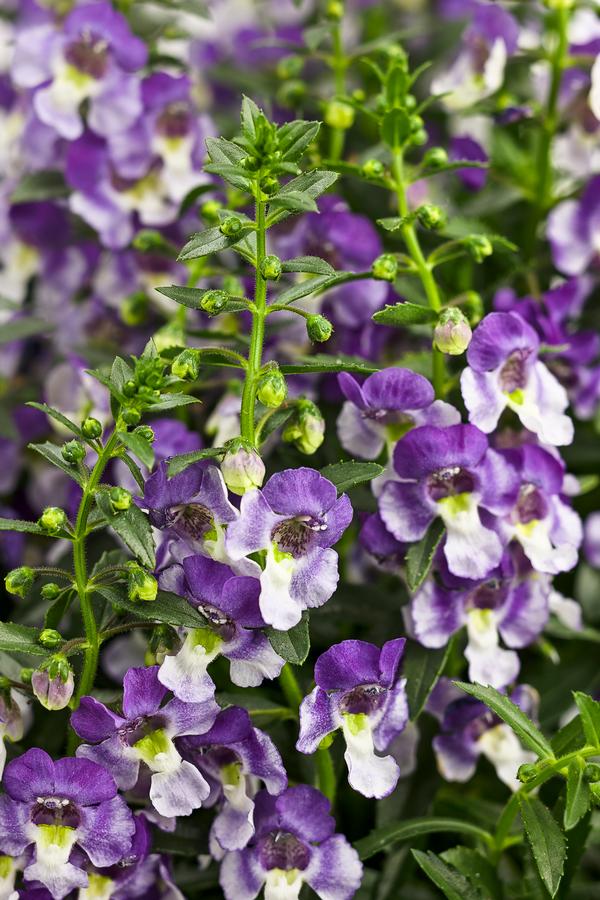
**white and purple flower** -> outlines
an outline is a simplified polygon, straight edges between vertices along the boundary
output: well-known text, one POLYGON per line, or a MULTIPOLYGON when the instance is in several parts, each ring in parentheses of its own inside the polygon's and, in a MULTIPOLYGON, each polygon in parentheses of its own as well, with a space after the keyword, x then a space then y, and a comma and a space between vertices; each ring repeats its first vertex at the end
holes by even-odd
POLYGON ((254 822, 255 835, 245 849, 227 853, 221 865, 220 882, 226 900, 254 900, 264 886, 265 900, 297 900, 303 883, 308 884, 322 900, 350 900, 358 889, 362 878, 362 866, 356 852, 342 835, 335 833, 335 822, 330 813, 330 802, 316 789, 302 784, 288 789, 277 797, 273 797, 266 791, 259 792, 255 799, 254 822))
POLYGON ((556 205, 548 217, 547 228, 547 236, 551 246, 554 263, 559 270, 568 275, 581 275, 591 268, 597 266, 600 249, 600 176, 596 176, 589 181, 579 199, 566 200, 556 205))
POLYGON ((401 773, 392 755, 383 755, 407 725, 409 713, 405 687, 406 679, 398 676, 406 639, 400 638, 386 642, 382 648, 361 640, 347 640, 333 646, 319 657, 315 665, 315 688, 303 701, 300 708, 300 734, 296 747, 302 753, 314 753, 324 738, 341 728, 346 742, 345 758, 348 768, 348 778, 350 786, 365 796, 380 798, 389 795, 396 785, 401 773))

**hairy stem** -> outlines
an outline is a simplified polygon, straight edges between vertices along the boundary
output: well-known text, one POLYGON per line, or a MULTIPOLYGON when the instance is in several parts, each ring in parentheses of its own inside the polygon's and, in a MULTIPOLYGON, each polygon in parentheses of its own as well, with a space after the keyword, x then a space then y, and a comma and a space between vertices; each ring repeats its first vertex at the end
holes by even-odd
MULTIPOLYGON (((332 66, 334 77, 334 82, 335 94, 337 98, 343 98, 346 92, 346 63, 344 55, 341 27, 341 23, 337 22, 332 25, 332 39, 333 49, 332 66)), ((343 154, 346 134, 345 129, 332 127, 330 130, 330 138, 329 155, 332 161, 336 162, 340 160, 343 154)))
MULTIPOLYGON (((254 418, 255 420, 255 403, 257 384, 261 366, 265 327, 267 286, 261 271, 261 266, 266 254, 266 229, 265 202, 257 199, 256 206, 257 247, 256 262, 256 275, 254 304, 255 308, 252 312, 252 326, 250 342, 241 406, 241 437, 256 446, 254 418)), ((261 191, 257 182, 257 192, 261 191)))

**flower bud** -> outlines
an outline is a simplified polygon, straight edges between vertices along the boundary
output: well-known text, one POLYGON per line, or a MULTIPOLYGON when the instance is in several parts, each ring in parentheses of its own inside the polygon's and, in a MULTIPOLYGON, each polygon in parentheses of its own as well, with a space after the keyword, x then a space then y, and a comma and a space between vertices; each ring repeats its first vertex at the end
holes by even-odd
POLYGON ((171 371, 174 376, 181 379, 187 379, 194 381, 198 378, 200 366, 200 355, 195 349, 185 349, 174 359, 171 365, 171 371))
POLYGON ((63 509, 56 507, 47 507, 39 518, 38 523, 43 529, 50 533, 55 534, 59 532, 67 526, 67 516, 63 509))
POLYGON ((306 94, 306 85, 299 79, 290 79, 282 84, 278 89, 276 97, 277 101, 281 106, 292 107, 302 102, 306 94))
POLYGON ((266 406, 270 408, 277 408, 285 401, 287 394, 287 387, 285 379, 281 372, 277 369, 272 369, 264 374, 261 378, 258 385, 257 394, 259 401, 266 406))
POLYGON ((30 667, 23 667, 20 671, 19 676, 19 680, 24 684, 30 684, 31 680, 34 670, 30 667))
POLYGON ((380 178, 383 176, 385 169, 383 164, 380 160, 374 159, 369 159, 362 165, 361 172, 367 178, 380 178))
POLYGON ((269 175, 260 180, 260 187, 263 193, 269 196, 273 196, 279 189, 279 181, 275 176, 269 175))
POLYGON ((122 410, 121 417, 127 426, 134 426, 138 424, 141 418, 141 413, 134 407, 127 407, 122 410))
POLYGON ((220 224, 220 230, 226 237, 234 237, 242 230, 242 223, 239 217, 235 216, 229 216, 220 224))
POLYGON ((426 151, 423 160, 424 165, 429 168, 440 168, 444 166, 448 163, 448 155, 446 151, 443 147, 432 147, 426 151))
POLYGON ((134 433, 139 435, 145 439, 149 443, 153 443, 155 439, 155 435, 153 430, 150 426, 144 425, 136 427, 134 433))
POLYGON ((269 255, 262 260, 261 267, 261 273, 264 279, 276 281, 280 278, 282 270, 282 264, 280 258, 274 255, 269 255))
POLYGON ((374 278, 391 282, 395 280, 398 269, 398 263, 396 257, 392 254, 382 254, 372 263, 371 271, 374 278))
POLYGON ((59 632, 54 629, 49 628, 45 628, 40 633, 38 637, 38 642, 47 649, 53 649, 59 646, 63 641, 63 639, 59 632))
POLYGON ((517 772, 517 779, 523 783, 526 783, 530 781, 535 778, 539 771, 536 765, 527 763, 520 766, 517 772))
POLYGON ((213 199, 205 202, 202 206, 200 212, 202 217, 208 221, 217 222, 219 212, 222 208, 222 203, 213 199))
POLYGON ((588 783, 593 784, 600 781, 600 765, 593 763, 586 763, 583 773, 583 779, 588 783))
POLYGON ((243 158, 240 162, 243 167, 247 170, 251 172, 256 172, 261 168, 262 162, 258 157, 254 156, 248 156, 243 158))
POLYGON ((131 494, 128 490, 121 487, 116 486, 109 489, 109 497, 112 508, 115 513, 125 511, 130 508, 132 502, 132 498, 131 494))
POLYGON ((480 295, 475 291, 467 291, 455 300, 465 314, 471 324, 477 324, 484 315, 485 309, 483 301, 480 295))
POLYGON ((81 429, 85 437, 89 439, 96 439, 101 437, 103 430, 101 422, 93 417, 88 417, 81 423, 81 429))
POLYGON ((47 602, 51 602, 55 600, 59 595, 61 591, 60 586, 55 583, 51 582, 42 586, 41 591, 41 596, 43 600, 47 602))
POLYGON ((317 406, 311 401, 305 399, 298 402, 296 413, 285 427, 282 436, 284 441, 292 443, 303 453, 310 455, 320 447, 324 440, 325 422, 317 406))
POLYGON ((332 100, 327 105, 325 111, 324 118, 327 125, 333 128, 345 130, 351 128, 354 122, 355 114, 354 108, 349 104, 343 101, 337 100, 332 100))
POLYGON ((280 60, 276 67, 276 73, 279 78, 283 79, 296 78, 301 72, 304 65, 304 61, 302 57, 298 55, 290 55, 280 60))
POLYGON ((220 290, 208 290, 202 297, 200 301, 200 309, 210 315, 216 315, 224 308, 230 296, 225 292, 220 290))
POLYGON ((329 340, 333 332, 333 325, 327 318, 320 314, 316 314, 308 317, 306 321, 307 334, 310 341, 321 343, 329 340))
POLYGON ((61 449, 61 455, 65 461, 72 465, 76 465, 84 459, 85 455, 85 448, 83 444, 76 440, 71 440, 64 444, 61 449))
POLYGON ((449 307, 441 312, 434 330, 433 343, 438 350, 449 355, 459 355, 465 352, 471 340, 472 334, 471 327, 463 312, 458 307, 449 307))
POLYGON ((158 583, 155 577, 148 573, 136 563, 131 563, 128 567, 128 598, 133 602, 141 601, 146 602, 152 602, 156 600, 158 589, 158 583))
POLYGON ((27 566, 23 566, 12 570, 6 575, 4 581, 7 592, 14 595, 24 598, 28 594, 32 587, 35 579, 35 573, 33 569, 27 566))
MULTIPOLYGON (((10 681, 2 675, 2 682, 0 685, 0 722, 4 733, 11 741, 19 741, 23 737, 24 727, 23 713, 20 706, 13 698, 11 694, 10 681)), ((1 774, 2 762, 0 762, 0 776, 1 774)))
POLYGON ((123 299, 120 309, 120 315, 122 320, 126 325, 134 327, 145 322, 148 314, 149 302, 147 294, 143 291, 136 291, 123 299))
POLYGON ((464 239, 464 243, 471 255, 476 262, 480 263, 487 257, 493 253, 493 246, 489 238, 483 235, 472 235, 464 239))
POLYGON ((51 658, 49 662, 45 664, 33 673, 31 677, 31 683, 35 696, 46 709, 53 711, 60 710, 67 706, 74 692, 74 680, 73 673, 67 659, 60 653, 51 658))
POLYGON ((328 0, 325 11, 326 17, 332 21, 339 21, 343 18, 344 12, 344 3, 339 0, 328 0))
POLYGON ((170 249, 168 242, 157 230, 146 228, 138 232, 133 239, 132 244, 135 249, 143 253, 152 253, 169 251, 170 249))
POLYGON ((447 220, 447 218, 444 212, 440 207, 429 204, 420 206, 417 211, 417 217, 420 223, 425 227, 429 229, 438 229, 444 226, 447 220))
POLYGON ((128 381, 124 383, 122 390, 124 396, 130 398, 136 395, 137 389, 136 383, 132 380, 128 380, 128 381))
POLYGON ((227 487, 235 494, 242 495, 247 491, 262 485, 265 474, 265 466, 258 452, 249 444, 240 440, 234 440, 226 444, 227 451, 221 463, 221 471, 227 487))
POLYGON ((422 146, 426 143, 428 139, 428 135, 425 129, 421 128, 412 133, 411 134, 409 139, 411 144, 418 146, 422 146))

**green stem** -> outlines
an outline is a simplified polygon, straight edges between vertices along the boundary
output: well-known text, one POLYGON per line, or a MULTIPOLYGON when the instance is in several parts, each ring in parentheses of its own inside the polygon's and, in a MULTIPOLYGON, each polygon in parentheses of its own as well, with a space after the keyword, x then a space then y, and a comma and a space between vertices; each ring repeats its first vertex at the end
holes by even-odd
POLYGON ((303 699, 303 695, 295 675, 289 663, 286 663, 283 668, 279 677, 279 681, 281 688, 289 707, 293 710, 296 716, 300 705, 303 699))
MULTIPOLYGON (((255 403, 257 384, 262 362, 262 356, 265 328, 267 285, 261 271, 261 265, 266 255, 266 227, 265 202, 257 199, 256 206, 256 228, 257 242, 256 265, 256 277, 254 303, 255 308, 252 312, 252 326, 249 351, 241 405, 241 436, 255 446, 255 403)), ((257 180, 257 193, 261 191, 257 180)))
POLYGON ((333 763, 329 749, 321 748, 316 751, 315 758, 316 764, 317 786, 320 791, 324 794, 333 806, 335 801, 337 780, 333 763))
MULTIPOLYGON (((423 253, 416 230, 410 221, 402 226, 401 231, 410 257, 415 265, 419 277, 426 295, 430 308, 436 312, 440 312, 442 308, 442 302, 438 287, 431 267, 423 253)), ((403 153, 401 148, 393 149, 392 158, 392 171, 394 177, 399 215, 406 218, 410 212, 406 190, 403 153)), ((434 347, 432 351, 433 380, 436 396, 443 397, 444 393, 445 371, 443 354, 434 347)))
MULTIPOLYGON (((333 50, 332 65, 334 76, 334 82, 335 94, 337 98, 341 99, 345 96, 346 90, 346 67, 341 30, 341 24, 337 22, 332 25, 332 40, 333 50)), ((340 160, 343 154, 345 141, 346 130, 341 128, 330 128, 330 142, 329 155, 332 161, 336 162, 340 160)))

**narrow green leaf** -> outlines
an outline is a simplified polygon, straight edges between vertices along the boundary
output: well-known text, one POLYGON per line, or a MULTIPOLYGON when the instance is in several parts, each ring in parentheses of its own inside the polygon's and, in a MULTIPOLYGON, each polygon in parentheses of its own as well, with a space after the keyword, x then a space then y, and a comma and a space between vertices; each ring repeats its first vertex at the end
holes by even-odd
POLYGON ((411 221, 411 217, 385 217, 376 220, 377 224, 379 225, 387 231, 392 232, 398 231, 401 227, 411 221))
POLYGON ((4 651, 10 653, 22 653, 30 655, 43 656, 49 656, 49 651, 40 645, 37 640, 39 633, 39 629, 10 622, 0 622, 0 651, 4 651))
POLYGON ((300 622, 288 631, 279 631, 270 627, 265 630, 272 648, 287 662, 299 666, 303 664, 307 657, 310 649, 309 620, 308 612, 304 611, 300 622))
POLYGON ((307 27, 303 32, 303 38, 307 48, 313 52, 319 47, 321 43, 329 37, 331 33, 331 26, 327 23, 307 27))
POLYGON ((386 305, 383 309, 373 314, 372 319, 378 324, 396 327, 402 327, 409 325, 433 323, 437 320, 437 313, 427 307, 405 301, 394 305, 386 305))
POLYGON ((65 416, 58 410, 45 404, 32 401, 29 401, 26 405, 34 408, 44 413, 51 418, 52 418, 83 440, 85 440, 81 428, 65 416))
POLYGON ((275 302, 288 305, 313 293, 318 290, 324 290, 331 284, 335 283, 335 275, 323 274, 325 275, 318 275, 314 278, 301 281, 280 293, 275 302))
POLYGON ((104 585, 98 585, 93 589, 100 594, 116 608, 133 614, 136 618, 176 626, 183 626, 189 628, 197 628, 206 627, 206 621, 187 600, 173 593, 159 590, 155 600, 151 602, 134 602, 128 599, 125 590, 104 585))
POLYGON ((228 236, 224 234, 219 227, 213 227, 197 233, 186 243, 179 255, 178 259, 182 261, 199 258, 217 252, 224 250, 233 245, 253 229, 253 225, 242 223, 240 230, 233 236, 228 236))
POLYGON ((410 546, 406 554, 406 576, 409 589, 414 593, 422 584, 429 572, 436 551, 445 532, 443 521, 438 517, 432 522, 423 538, 410 546))
POLYGON ((300 159, 308 147, 316 138, 319 132, 321 123, 317 121, 294 120, 283 125, 279 128, 277 133, 279 148, 283 155, 283 160, 295 162, 300 159))
POLYGON ((224 452, 222 448, 208 448, 203 450, 193 451, 169 458, 168 463, 168 476, 172 477, 183 471, 189 466, 198 461, 203 459, 220 457, 224 452))
POLYGON ((570 762, 568 768, 567 779, 566 802, 563 820, 565 831, 572 830, 588 811, 591 797, 590 788, 588 782, 584 780, 585 760, 579 757, 570 762))
POLYGON ((331 276, 336 274, 335 270, 326 260, 313 256, 304 256, 302 257, 296 257, 282 262, 282 271, 287 272, 297 272, 331 276))
POLYGON ((484 900, 480 891, 463 875, 431 851, 425 853, 418 850, 411 850, 412 855, 420 867, 430 879, 443 893, 450 900, 484 900))
MULTIPOLYGON (((280 199, 287 194, 303 193, 315 200, 330 187, 334 184, 338 177, 337 173, 324 170, 315 170, 306 172, 293 179, 281 188, 276 196, 280 199)), ((270 226, 286 218, 290 215, 290 211, 285 209, 277 209, 273 212, 269 211, 267 223, 270 226)))
POLYGON ((410 116, 404 109, 394 109, 386 113, 382 121, 381 130, 382 139, 387 145, 393 149, 399 149, 402 145, 410 133, 410 116))
POLYGON ((285 374, 303 374, 325 372, 331 373, 344 371, 367 375, 379 370, 376 366, 356 359, 352 357, 345 357, 341 355, 336 357, 323 354, 315 354, 314 356, 301 359, 294 363, 281 365, 280 370, 285 374))
POLYGON ((475 885, 484 891, 486 900, 503 900, 503 893, 501 884, 496 873, 495 868, 480 852, 464 846, 457 846, 440 854, 443 861, 448 863, 466 877, 475 885))
POLYGON ((456 685, 468 694, 483 702, 507 724, 511 727, 524 746, 536 753, 541 758, 553 757, 553 752, 550 744, 541 732, 519 707, 514 704, 510 699, 490 686, 486 687, 478 684, 468 684, 456 680, 456 685))
POLYGON ((331 464, 323 468, 320 473, 324 477, 331 481, 336 487, 339 493, 349 490, 357 485, 371 480, 382 474, 384 470, 382 466, 376 463, 352 460, 343 462, 331 464))
POLYGON ((163 393, 157 402, 152 403, 151 408, 152 412, 157 412, 194 404, 201 402, 198 398, 182 393, 163 393))
POLYGON ((318 208, 314 199, 305 192, 297 191, 291 191, 284 194, 277 194, 269 199, 269 207, 277 209, 280 208, 287 211, 294 212, 317 212, 318 208))
POLYGON ((415 641, 408 639, 403 659, 402 671, 407 680, 406 689, 411 721, 415 721, 423 710, 428 698, 443 670, 450 653, 451 643, 440 649, 431 649, 423 647, 415 641))
POLYGON ((14 531, 54 537, 51 535, 36 523, 24 520, 0 517, 0 531, 14 531))
POLYGON ((7 344, 15 341, 22 340, 40 334, 54 330, 54 326, 46 320, 33 317, 27 317, 23 318, 17 318, 7 322, 3 323, 0 332, 0 345, 7 344))
POLYGON ((241 167, 228 163, 209 163, 204 166, 204 171, 217 175, 233 186, 250 193, 252 189, 252 180, 248 178, 247 171, 241 167))
POLYGON ((126 511, 114 512, 107 491, 98 491, 95 496, 97 505, 107 522, 119 536, 143 565, 153 570, 155 563, 154 543, 151 526, 147 516, 134 502, 126 511))
POLYGON ((118 436, 121 443, 128 447, 141 462, 149 469, 153 468, 155 456, 152 446, 144 436, 135 432, 118 432, 118 436))
POLYGON ((256 123, 261 118, 261 111, 255 102, 244 94, 241 107, 241 120, 242 128, 252 140, 256 139, 257 133, 256 123))
POLYGON ((41 201, 51 199, 68 197, 69 193, 69 188, 65 180, 63 173, 57 170, 40 170, 26 175, 21 179, 13 191, 10 199, 13 204, 41 201))
POLYGON ((581 721, 587 742, 592 746, 600 747, 600 703, 589 696, 581 692, 574 692, 574 699, 581 715, 581 721))
POLYGON ((562 756, 576 749, 583 747, 586 741, 582 725, 582 720, 581 715, 577 715, 564 726, 552 737, 550 742, 554 753, 556 757, 562 756))
POLYGON ((488 844, 492 841, 490 834, 478 826, 463 819, 457 819, 446 817, 431 817, 412 818, 376 829, 364 838, 360 839, 353 844, 362 860, 367 859, 384 850, 398 843, 431 833, 452 833, 469 835, 488 844))
POLYGON ((519 802, 524 828, 541 878, 552 898, 557 894, 563 872, 563 867, 566 854, 566 842, 563 834, 552 814, 537 798, 523 794, 519 794, 519 802))
POLYGON ((53 465, 59 468, 82 487, 85 482, 85 469, 82 464, 72 465, 64 460, 59 447, 51 442, 45 442, 41 444, 29 444, 28 447, 38 453, 53 465))
POLYGON ((145 479, 139 467, 133 459, 126 453, 120 457, 127 466, 137 484, 143 493, 145 486, 145 479))
MULTIPOLYGON (((191 288, 182 286, 172 285, 155 288, 158 292, 182 305, 192 309, 200 309, 202 300, 205 295, 212 292, 206 289, 191 288)), ((219 310, 219 313, 243 311, 248 309, 248 302, 245 298, 232 295, 228 295, 225 305, 219 310)))

